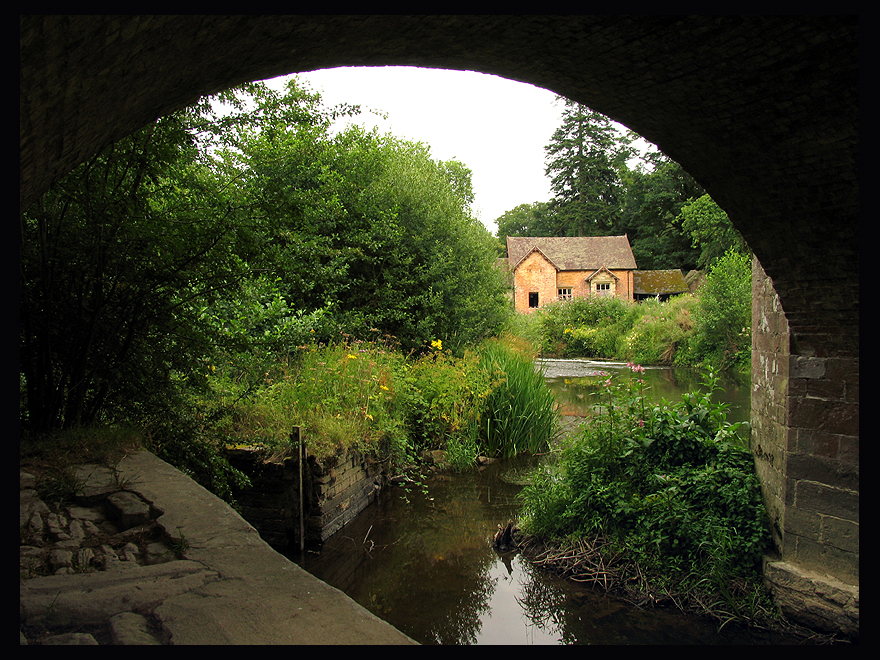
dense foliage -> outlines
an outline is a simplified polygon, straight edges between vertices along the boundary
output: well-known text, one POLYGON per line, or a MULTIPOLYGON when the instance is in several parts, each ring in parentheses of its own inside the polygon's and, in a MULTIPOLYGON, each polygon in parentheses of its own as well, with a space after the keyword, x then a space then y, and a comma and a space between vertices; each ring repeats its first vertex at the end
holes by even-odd
POLYGON ((380 460, 391 460, 398 465, 408 463, 425 449, 441 449, 447 453, 447 461, 459 470, 474 465, 478 456, 509 457, 519 453, 545 451, 558 429, 555 400, 533 363, 533 355, 512 340, 490 339, 457 355, 443 348, 443 340, 435 340, 429 350, 415 359, 408 358, 387 336, 367 341, 348 338, 336 343, 302 345, 286 364, 277 364, 257 387, 248 386, 236 364, 208 366, 208 391, 200 408, 216 408, 217 414, 205 418, 205 428, 216 441, 262 445, 284 451, 292 426, 301 428, 311 455, 321 459, 334 454, 341 448, 354 446, 380 460))
POLYGON ((182 387, 203 388, 204 363, 244 362, 255 370, 309 340, 336 340, 342 331, 367 339, 375 330, 395 336, 405 350, 422 349, 436 336, 465 345, 496 333, 509 313, 491 236, 472 215, 470 171, 459 162, 434 162, 427 147, 351 128, 331 135, 332 120, 355 112, 350 108, 324 109, 319 98, 291 81, 282 93, 255 83, 158 120, 79 166, 21 216, 21 344, 22 420, 27 428, 47 430, 111 419, 147 417, 177 404, 182 387))
MULTIPOLYGON (((705 393, 687 393, 680 402, 652 405, 646 401, 638 378, 617 386, 609 377, 596 395, 599 412, 561 451, 559 457, 524 490, 524 525, 531 533, 552 538, 601 534, 613 539, 645 565, 662 566, 664 571, 723 576, 759 576, 761 555, 769 548, 770 538, 759 485, 755 475, 752 456, 737 432, 737 426, 726 423, 725 405, 712 403, 714 380, 710 374, 705 393)), ((631 365, 636 373, 643 367, 631 365)))
POLYGON ((676 296, 667 301, 652 300, 628 302, 612 297, 596 297, 558 301, 545 306, 535 316, 540 326, 544 352, 565 357, 602 357, 649 364, 667 364, 679 366, 700 366, 718 370, 728 368, 747 369, 750 363, 751 349, 751 259, 745 254, 730 251, 715 262, 697 293, 676 296))
POLYGON ((80 165, 22 215, 20 257, 20 367, 25 390, 23 423, 39 430, 93 423, 104 415, 127 415, 167 397, 172 370, 188 371, 194 360, 211 349, 210 330, 201 320, 198 306, 239 282, 247 270, 242 259, 248 257, 247 227, 240 224, 238 215, 216 194, 216 184, 201 162, 191 128, 196 110, 167 116, 80 165))
POLYGON ((748 255, 745 243, 726 215, 682 167, 659 151, 651 150, 639 155, 631 146, 639 136, 616 128, 609 118, 581 104, 559 97, 564 106, 559 128, 555 131, 546 147, 546 172, 551 181, 552 199, 516 206, 496 219, 498 243, 505 249, 506 236, 562 236, 627 235, 639 268, 646 270, 678 268, 686 271, 709 267, 729 248, 748 255))
POLYGON ((387 441, 398 448, 410 415, 405 380, 387 375, 392 365, 373 359, 373 372, 352 348, 357 341, 395 345, 393 365, 441 340, 458 353, 497 333, 511 315, 494 240, 472 213, 471 171, 457 161, 434 161, 427 146, 351 127, 332 132, 333 121, 355 115, 356 107, 325 108, 318 96, 292 80, 279 92, 257 83, 230 90, 154 122, 76 168, 21 216, 20 339, 21 423, 26 432, 46 433, 96 424, 135 424, 152 449, 225 497, 240 478, 216 450, 243 430, 267 429, 267 439, 289 435, 291 424, 301 424, 329 447, 350 431, 371 447, 387 441), (373 383, 377 391, 342 391, 329 385, 348 381, 373 383), (311 371, 320 367, 322 387, 309 390, 311 371), (398 397, 381 388, 401 385, 398 397), (309 365, 305 356, 314 354, 321 365, 309 365))

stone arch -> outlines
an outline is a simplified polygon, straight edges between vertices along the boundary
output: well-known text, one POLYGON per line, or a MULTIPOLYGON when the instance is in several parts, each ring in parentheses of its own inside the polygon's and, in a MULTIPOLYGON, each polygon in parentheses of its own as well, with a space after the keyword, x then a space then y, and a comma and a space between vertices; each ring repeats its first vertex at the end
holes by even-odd
POLYGON ((103 146, 202 96, 245 81, 334 66, 403 65, 481 71, 544 87, 586 104, 635 130, 683 165, 728 213, 757 256, 754 386, 762 395, 753 407, 756 452, 787 575, 819 574, 846 586, 832 618, 855 602, 856 635, 858 612, 858 16, 522 16, 21 16, 20 21, 20 205, 23 210, 63 174, 103 146))

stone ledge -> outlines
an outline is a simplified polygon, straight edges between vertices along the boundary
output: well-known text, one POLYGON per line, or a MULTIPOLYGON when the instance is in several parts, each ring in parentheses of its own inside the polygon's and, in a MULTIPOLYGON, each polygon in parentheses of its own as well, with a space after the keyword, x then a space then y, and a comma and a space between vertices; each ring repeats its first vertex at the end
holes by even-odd
MULTIPOLYGON (((153 640, 165 645, 216 644, 415 644, 412 640, 356 603, 342 592, 322 582, 285 557, 275 552, 235 510, 178 470, 146 451, 139 451, 123 458, 111 478, 119 477, 142 500, 161 513, 153 523, 162 527, 167 537, 185 543, 184 558, 150 566, 134 566, 126 570, 52 575, 20 580, 20 643, 42 643, 139 643, 144 634, 154 631, 153 640), (65 633, 64 627, 89 625, 111 632, 103 642, 90 635, 43 637, 43 633, 65 633)), ((36 505, 25 488, 22 518, 27 519, 36 505)), ((24 476, 21 484, 32 485, 33 480, 24 476)))
POLYGON ((765 558, 764 567, 764 578, 783 614, 790 619, 814 630, 839 634, 853 638, 859 638, 859 586, 846 584, 830 576, 803 570, 787 562, 765 558))

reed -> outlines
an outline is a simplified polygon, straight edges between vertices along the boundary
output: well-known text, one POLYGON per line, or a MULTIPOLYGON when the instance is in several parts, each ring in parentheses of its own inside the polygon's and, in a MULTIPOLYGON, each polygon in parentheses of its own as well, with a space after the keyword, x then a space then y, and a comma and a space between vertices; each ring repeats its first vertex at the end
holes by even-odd
POLYGON ((533 357, 502 340, 495 339, 484 342, 479 349, 480 363, 485 371, 503 374, 503 378, 486 399, 480 420, 479 437, 486 455, 507 458, 526 452, 534 454, 545 451, 559 429, 559 417, 555 397, 547 386, 541 373, 535 369, 533 357))

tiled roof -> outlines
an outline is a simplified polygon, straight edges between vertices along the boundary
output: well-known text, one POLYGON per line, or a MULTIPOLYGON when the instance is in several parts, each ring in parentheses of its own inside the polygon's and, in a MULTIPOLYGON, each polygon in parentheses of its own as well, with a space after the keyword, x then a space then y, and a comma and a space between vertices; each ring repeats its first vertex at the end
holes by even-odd
POLYGON ((535 248, 539 249, 544 256, 560 270, 596 270, 604 265, 609 269, 633 269, 637 267, 627 236, 584 237, 507 237, 509 263, 513 269, 535 248))
POLYGON ((634 294, 650 294, 650 295, 683 293, 690 290, 680 269, 675 269, 670 270, 634 270, 634 294))

